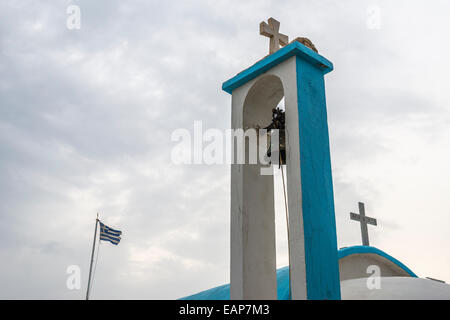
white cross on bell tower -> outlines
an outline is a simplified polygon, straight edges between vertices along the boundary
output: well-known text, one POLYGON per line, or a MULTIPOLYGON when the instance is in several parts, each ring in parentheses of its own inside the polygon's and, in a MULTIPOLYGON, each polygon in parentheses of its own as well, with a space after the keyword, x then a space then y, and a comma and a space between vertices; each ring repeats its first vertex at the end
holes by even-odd
POLYGON ((269 55, 275 52, 279 49, 280 45, 285 46, 288 44, 288 36, 280 33, 279 34, 280 22, 273 18, 269 18, 268 23, 264 22, 260 22, 260 34, 270 38, 269 51, 269 55))

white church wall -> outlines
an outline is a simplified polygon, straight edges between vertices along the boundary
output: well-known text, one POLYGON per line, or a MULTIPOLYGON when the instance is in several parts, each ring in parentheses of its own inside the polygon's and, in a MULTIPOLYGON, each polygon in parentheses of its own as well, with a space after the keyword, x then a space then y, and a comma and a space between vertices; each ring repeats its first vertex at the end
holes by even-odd
POLYGON ((369 266, 378 266, 380 270, 380 276, 385 277, 392 277, 396 276, 405 277, 412 277, 406 271, 391 261, 379 255, 371 253, 365 253, 361 254, 355 254, 344 257, 339 260, 340 280, 342 281, 350 279, 365 278, 369 277, 372 273, 368 272, 369 266))
POLYGON ((350 279, 341 282, 341 292, 343 300, 450 300, 450 285, 422 278, 408 277, 380 277, 380 287, 374 290, 367 286, 366 279, 350 279))

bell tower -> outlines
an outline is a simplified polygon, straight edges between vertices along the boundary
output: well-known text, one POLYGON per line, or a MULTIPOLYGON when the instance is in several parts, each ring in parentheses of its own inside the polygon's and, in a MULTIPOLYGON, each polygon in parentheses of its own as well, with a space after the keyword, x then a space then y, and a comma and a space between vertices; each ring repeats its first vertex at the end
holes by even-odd
MULTIPOLYGON (((285 106, 285 133, 287 190, 289 218, 288 222, 289 236, 290 290, 292 299, 340 299, 340 288, 332 178, 324 79, 324 75, 334 69, 332 63, 318 53, 312 42, 305 38, 298 38, 289 44, 286 35, 279 34, 279 23, 271 17, 268 24, 261 22, 260 33, 271 38, 269 55, 224 83, 222 89, 232 95, 232 129, 247 129, 270 124, 273 110, 284 96, 285 106), (285 46, 279 49, 280 44, 285 46)), ((265 163, 256 164, 236 163, 231 166, 231 268, 230 299, 277 299, 274 197, 273 175, 264 173, 269 169, 265 163)))

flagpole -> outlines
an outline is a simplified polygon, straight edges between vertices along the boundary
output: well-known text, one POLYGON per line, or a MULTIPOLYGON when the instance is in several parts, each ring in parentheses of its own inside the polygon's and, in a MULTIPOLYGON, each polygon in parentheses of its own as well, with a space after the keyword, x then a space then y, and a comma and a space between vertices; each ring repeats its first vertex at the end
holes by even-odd
POLYGON ((90 265, 88 283, 86 295, 86 300, 89 300, 89 296, 91 279, 92 266, 94 257, 95 245, 97 229, 98 221, 99 221, 98 216, 98 212, 97 215, 95 226, 94 238, 93 242, 91 258, 90 265))

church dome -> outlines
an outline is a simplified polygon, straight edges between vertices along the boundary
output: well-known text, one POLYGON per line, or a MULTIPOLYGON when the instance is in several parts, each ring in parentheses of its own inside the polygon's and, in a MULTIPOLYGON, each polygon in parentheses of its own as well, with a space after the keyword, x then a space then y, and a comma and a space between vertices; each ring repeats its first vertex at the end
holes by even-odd
MULTIPOLYGON (((418 278, 416 274, 398 260, 381 250, 374 247, 366 246, 353 246, 351 247, 341 248, 338 252, 341 286, 341 296, 343 300, 396 300, 403 299, 407 300, 412 299, 450 299, 450 286, 442 282, 428 279, 418 278), (367 266, 375 265, 379 267, 380 273, 379 287, 375 289, 371 289, 367 283, 370 274, 367 274, 367 266)), ((230 285, 226 284, 192 295, 182 298, 181 300, 230 300, 230 285)), ((277 296, 278 300, 289 300, 289 267, 284 267, 277 270, 277 296)))

